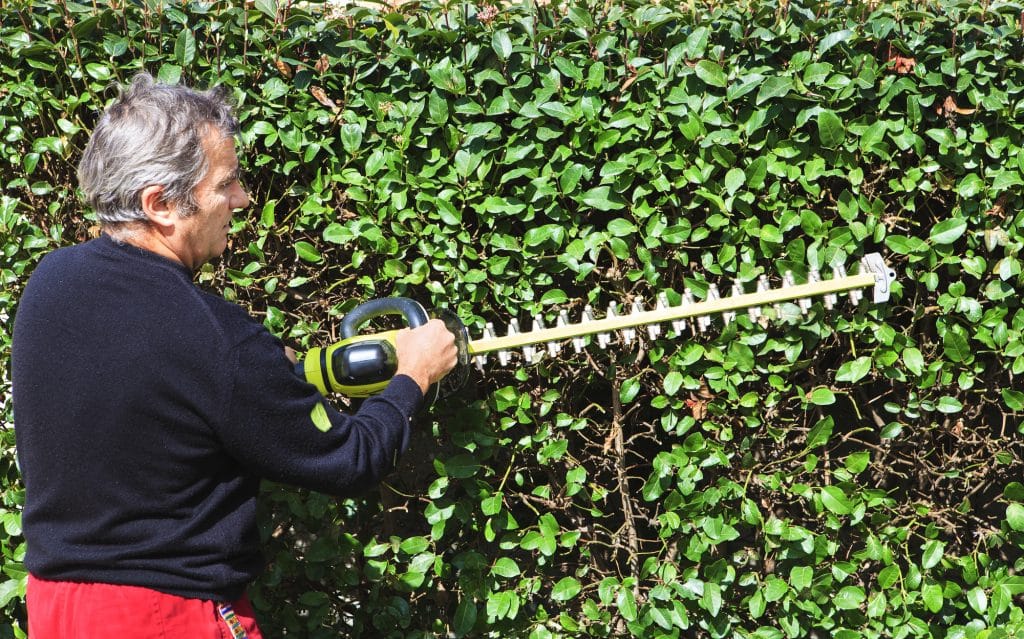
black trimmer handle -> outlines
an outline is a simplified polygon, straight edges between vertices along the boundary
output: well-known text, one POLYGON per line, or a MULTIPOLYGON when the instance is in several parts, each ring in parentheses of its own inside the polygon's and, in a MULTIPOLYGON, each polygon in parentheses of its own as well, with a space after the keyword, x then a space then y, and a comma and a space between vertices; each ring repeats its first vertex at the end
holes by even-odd
POLYGON ((358 334, 358 330, 367 322, 374 318, 386 315, 402 315, 410 328, 415 328, 426 324, 429 320, 426 310, 417 302, 409 298, 399 297, 389 297, 372 300, 362 303, 346 314, 343 318, 339 328, 341 339, 348 339, 358 334))

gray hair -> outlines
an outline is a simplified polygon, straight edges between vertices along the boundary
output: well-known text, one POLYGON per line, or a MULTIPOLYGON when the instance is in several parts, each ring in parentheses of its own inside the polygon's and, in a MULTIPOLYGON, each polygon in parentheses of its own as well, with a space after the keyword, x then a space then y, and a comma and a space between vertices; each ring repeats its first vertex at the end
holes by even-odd
POLYGON ((238 135, 239 125, 224 91, 220 87, 206 91, 198 91, 182 85, 158 84, 148 73, 138 73, 127 87, 119 87, 119 95, 101 116, 86 147, 78 168, 78 179, 86 202, 95 212, 102 226, 146 222, 147 218, 142 209, 141 192, 149 185, 162 185, 164 199, 178 207, 184 218, 197 210, 193 191, 209 169, 202 141, 211 129, 226 137, 238 135))

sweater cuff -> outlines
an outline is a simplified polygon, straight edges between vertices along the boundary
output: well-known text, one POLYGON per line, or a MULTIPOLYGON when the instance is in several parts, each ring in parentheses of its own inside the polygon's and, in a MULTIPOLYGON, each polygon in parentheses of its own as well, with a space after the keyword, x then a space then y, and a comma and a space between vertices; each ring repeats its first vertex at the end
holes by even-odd
POLYGON ((413 417, 423 404, 424 397, 418 383, 407 375, 401 374, 393 376, 382 394, 395 404, 407 418, 413 417))

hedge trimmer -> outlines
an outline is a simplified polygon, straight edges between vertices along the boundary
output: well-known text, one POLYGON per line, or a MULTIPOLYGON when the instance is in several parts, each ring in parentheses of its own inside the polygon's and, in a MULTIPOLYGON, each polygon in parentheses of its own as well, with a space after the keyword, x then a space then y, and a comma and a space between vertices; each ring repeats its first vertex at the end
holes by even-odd
MULTIPOLYGON (((590 306, 585 307, 581 321, 570 324, 566 310, 560 311, 554 326, 546 328, 540 316, 533 318, 532 330, 522 332, 516 319, 510 321, 506 335, 496 336, 493 323, 486 323, 481 339, 470 340, 466 326, 450 311, 436 313, 456 336, 459 349, 459 368, 463 377, 471 360, 482 369, 493 352, 502 366, 509 364, 515 352, 520 351, 525 362, 533 363, 546 353, 554 357, 558 356, 568 340, 578 354, 587 345, 587 336, 595 336, 599 347, 606 348, 617 332, 626 345, 637 339, 637 329, 645 330, 652 340, 662 334, 662 325, 669 324, 678 336, 690 325, 692 330, 703 332, 710 328, 712 315, 721 314, 724 323, 732 322, 740 310, 745 311, 752 321, 760 322, 785 314, 784 303, 794 303, 801 313, 806 313, 812 305, 812 298, 822 297, 824 306, 831 310, 844 292, 855 305, 863 298, 863 289, 871 288, 873 303, 887 302, 895 275, 878 253, 870 253, 860 260, 858 273, 849 276, 843 266, 833 267, 831 278, 824 279, 812 268, 807 282, 798 285, 790 271, 783 275, 781 287, 772 288, 764 274, 759 278, 754 291, 746 292, 742 284, 735 282, 729 295, 723 297, 715 284, 710 285, 703 300, 696 300, 690 288, 685 290, 678 305, 670 305, 666 293, 659 294, 654 310, 646 310, 635 300, 627 314, 621 314, 617 304, 610 304, 604 316, 598 320, 590 306)), ((394 341, 396 330, 360 335, 359 330, 372 319, 387 315, 401 315, 411 328, 427 323, 429 315, 419 303, 408 298, 394 297, 373 300, 359 305, 343 317, 340 327, 341 340, 329 346, 312 348, 297 366, 297 373, 325 393, 338 392, 350 397, 367 397, 384 389, 398 367, 394 341)))

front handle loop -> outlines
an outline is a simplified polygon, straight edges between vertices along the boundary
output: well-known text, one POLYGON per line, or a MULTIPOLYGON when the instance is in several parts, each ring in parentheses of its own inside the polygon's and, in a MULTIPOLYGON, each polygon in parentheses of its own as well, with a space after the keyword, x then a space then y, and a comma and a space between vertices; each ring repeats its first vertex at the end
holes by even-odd
POLYGON ((343 317, 339 330, 341 339, 347 339, 355 336, 360 328, 371 319, 386 315, 402 315, 410 328, 416 328, 427 323, 429 318, 425 309, 417 302, 409 298, 399 297, 388 297, 365 302, 357 306, 343 317))

